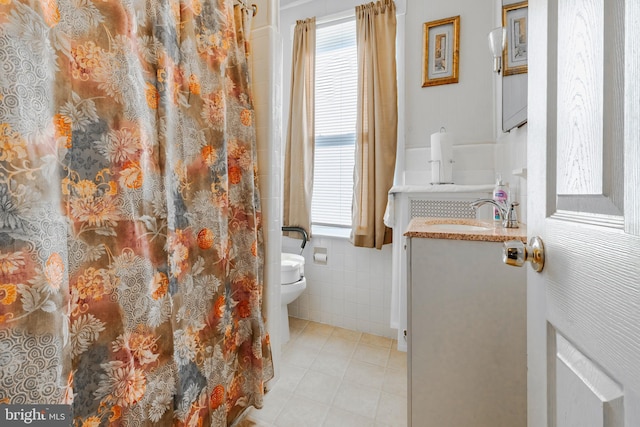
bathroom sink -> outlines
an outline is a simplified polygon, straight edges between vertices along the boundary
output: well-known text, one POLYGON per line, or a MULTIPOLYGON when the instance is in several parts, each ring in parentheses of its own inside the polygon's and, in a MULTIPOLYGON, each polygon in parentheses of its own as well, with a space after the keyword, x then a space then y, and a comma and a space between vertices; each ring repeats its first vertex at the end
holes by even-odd
POLYGON ((488 231, 492 228, 481 226, 468 224, 446 223, 441 223, 439 224, 431 224, 431 227, 436 228, 442 231, 458 231, 463 232, 484 231, 488 231))

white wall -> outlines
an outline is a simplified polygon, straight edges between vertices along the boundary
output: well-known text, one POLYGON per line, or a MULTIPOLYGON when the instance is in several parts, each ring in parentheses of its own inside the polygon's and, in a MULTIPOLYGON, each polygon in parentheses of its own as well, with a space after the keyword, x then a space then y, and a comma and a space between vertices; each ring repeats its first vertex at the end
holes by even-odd
MULTIPOLYGON (((258 178, 261 195, 261 203, 263 215, 263 227, 265 242, 265 265, 264 312, 267 330, 273 343, 280 343, 280 271, 281 235, 280 231, 282 220, 280 207, 282 202, 281 188, 282 174, 280 143, 282 136, 282 111, 281 104, 282 82, 281 39, 278 26, 279 12, 278 0, 252 0, 258 7, 258 13, 254 19, 252 27, 252 68, 254 103, 256 114, 256 136, 258 152, 258 178)), ((272 350, 276 374, 279 374, 280 345, 273 345, 272 350)))
MULTIPOLYGON (((500 172, 505 182, 509 182, 512 197, 520 203, 519 212, 519 221, 526 224, 527 220, 527 180, 526 176, 527 162, 528 124, 506 133, 502 132, 502 98, 501 75, 494 74, 496 85, 495 109, 496 113, 496 120, 495 124, 497 136, 495 155, 496 171, 500 172), (517 171, 518 175, 514 175, 517 171)), ((495 0, 494 28, 502 25, 502 6, 519 2, 522 0, 495 0)))
MULTIPOLYGON (((444 127, 457 136, 457 143, 461 144, 494 142, 496 138, 495 127, 496 122, 494 96, 496 82, 492 69, 492 59, 489 53, 486 36, 495 25, 496 8, 494 0, 444 0, 438 1, 406 0, 406 6, 404 79, 406 83, 404 113, 407 148, 426 147, 430 145, 429 135, 444 127), (422 88, 422 62, 423 26, 425 22, 456 16, 461 15, 459 83, 432 87, 422 88)), ((290 1, 281 12, 281 31, 283 37, 284 93, 283 117, 287 117, 288 109, 292 32, 296 20, 314 16, 318 19, 348 10, 367 2, 363 0, 315 0, 311 1, 290 1)))
POLYGON ((483 143, 495 141, 496 137, 494 129, 495 118, 494 99, 495 82, 492 70, 492 60, 488 48, 487 35, 494 26, 495 0, 446 0, 432 1, 408 0, 406 19, 406 59, 405 64, 406 94, 406 149, 431 146, 429 136, 443 127, 455 135, 457 144, 483 143), (423 44, 423 23, 451 17, 460 15, 460 42, 459 83, 422 88, 423 44))
MULTIPOLYGON (((401 91, 404 87, 405 102, 400 108, 404 125, 399 146, 406 146, 406 166, 402 160, 403 170, 427 185, 429 173, 428 158, 429 136, 443 127, 456 135, 456 151, 461 154, 458 171, 453 174, 463 183, 491 183, 496 169, 506 174, 526 163, 526 127, 512 134, 503 134, 497 129, 500 122, 498 103, 499 77, 492 72, 492 59, 488 50, 487 33, 500 24, 501 5, 495 0, 406 0, 406 16, 401 20, 405 30, 404 45, 399 47, 401 91), (451 17, 461 15, 459 83, 422 88, 423 23, 451 17), (498 139, 503 145, 495 144, 498 139)), ((395 332, 388 327, 391 286, 391 247, 387 246, 381 251, 353 248, 347 240, 316 236, 304 252, 307 264, 308 291, 289 307, 290 315, 395 338, 395 332), (325 266, 313 265, 311 257, 314 245, 328 248, 329 263, 325 266)), ((280 17, 280 30, 283 42, 282 127, 287 128, 292 32, 296 20, 315 16, 319 19, 348 10, 367 1, 361 0, 289 0, 283 2, 280 17)), ((286 238, 282 250, 298 253, 301 241, 286 238)), ((509 175, 517 184, 521 196, 526 186, 520 178, 509 175)))
MULTIPOLYGON (((384 246, 382 250, 360 248, 356 248, 346 239, 323 237, 315 237, 306 246, 303 252, 305 259, 305 275, 307 279, 307 288, 301 297, 289 305, 289 314, 292 316, 377 335, 395 338, 396 334, 395 330, 390 328, 391 262, 391 245, 384 246), (313 258, 314 247, 326 248, 327 252, 327 265, 315 264, 313 258)), ((283 251, 297 254, 300 250, 300 240, 285 238, 283 244, 283 251)))
MULTIPOLYGON (((395 331, 389 327, 391 288, 391 246, 387 244, 382 251, 353 247, 347 239, 316 236, 307 245, 303 254, 306 260, 305 273, 307 280, 307 289, 300 298, 289 305, 289 312, 292 316, 373 334, 395 338, 395 331), (313 246, 327 248, 329 264, 323 266, 312 263, 313 246)), ((283 7, 280 17, 283 46, 283 125, 286 130, 289 105, 291 58, 293 30, 296 20, 315 16, 319 20, 325 17, 349 11, 354 11, 356 6, 366 2, 362 0, 315 0, 287 2, 293 7, 283 7)), ((299 253, 300 240, 285 238, 283 244, 283 251, 299 253)))
POLYGON ((427 185, 430 181, 430 135, 443 127, 455 136, 454 159, 454 183, 459 184, 493 184, 497 170, 514 187, 521 188, 520 178, 511 176, 513 168, 509 162, 526 151, 526 132, 511 136, 501 131, 501 75, 492 72, 493 64, 488 45, 487 36, 491 29, 501 25, 502 0, 454 0, 430 2, 407 0, 405 80, 406 84, 405 127, 405 153, 404 184, 417 185, 427 185), (422 29, 425 22, 456 16, 460 14, 460 50, 459 83, 422 88, 422 48, 423 38, 422 29), (524 144, 524 150, 520 151, 510 145, 510 141, 519 141, 518 147, 524 144), (498 140, 506 146, 495 145, 498 140))
POLYGON ((500 135, 495 146, 496 160, 496 171, 501 173, 503 180, 509 184, 512 199, 517 200, 520 204, 518 209, 519 221, 526 224, 527 220, 526 210, 527 202, 527 181, 526 177, 527 147, 527 127, 526 123, 523 127, 512 129, 509 133, 504 133, 500 135))

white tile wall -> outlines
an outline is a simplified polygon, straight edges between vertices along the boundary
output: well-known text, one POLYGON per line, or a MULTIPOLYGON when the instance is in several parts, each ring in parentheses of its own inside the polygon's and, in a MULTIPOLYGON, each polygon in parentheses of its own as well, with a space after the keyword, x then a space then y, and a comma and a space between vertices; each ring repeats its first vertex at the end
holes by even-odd
MULTIPOLYGON (((289 313, 296 317, 389 337, 395 337, 395 331, 389 328, 391 281, 391 246, 387 245, 383 250, 355 248, 345 239, 314 237, 304 250, 308 288, 299 299, 289 306, 289 313), (313 246, 327 247, 329 263, 325 266, 312 263, 313 246)), ((491 120, 491 108, 486 109, 486 114, 477 115, 477 104, 469 104, 473 118, 454 103, 448 103, 442 113, 456 112, 443 118, 441 114, 435 114, 429 123, 425 122, 423 112, 426 100, 417 92, 407 99, 408 110, 420 111, 420 126, 413 126, 409 118, 407 125, 407 147, 405 151, 404 184, 427 185, 431 178, 429 162, 430 152, 428 141, 414 139, 425 129, 438 129, 443 123, 452 129, 459 128, 462 136, 454 148, 454 181, 459 184, 486 184, 495 182, 495 171, 502 171, 505 178, 517 188, 522 210, 526 205, 526 179, 510 175, 513 169, 526 167, 526 127, 502 140, 503 135, 494 144, 491 120)), ((278 53, 283 56, 286 64, 285 78, 289 72, 292 28, 296 20, 311 16, 324 16, 347 9, 352 0, 329 0, 310 2, 295 1, 282 11, 281 31, 284 38, 284 52, 280 46, 278 53)), ((281 146, 273 145, 264 148, 278 153, 262 153, 265 162, 273 161, 274 177, 281 178, 281 146)), ((480 90, 483 96, 466 96, 484 102, 489 102, 488 85, 476 84, 471 87, 457 87, 468 95, 473 91, 480 90)), ((281 114, 289 108, 283 104, 282 89, 271 93, 272 98, 265 107, 279 109, 275 114, 281 114)), ((426 10, 416 1, 414 13, 407 18, 409 24, 415 21, 425 22, 426 10)), ((258 18, 268 20, 272 26, 279 27, 279 23, 273 22, 278 14, 261 15, 268 0, 258 0, 259 10, 258 18)), ((283 251, 299 253, 300 240, 285 238, 282 244, 283 251)), ((412 32, 421 31, 421 27, 408 25, 407 36, 408 52, 421 38, 412 37, 412 32)), ((490 81, 490 68, 483 68, 483 73, 477 75, 476 83, 490 81)), ((488 26, 480 17, 472 22, 479 35, 488 26)), ((481 55, 466 64, 485 63, 485 57, 481 55)), ((289 83, 284 81, 284 101, 288 102, 289 83)), ((280 223, 272 225, 273 235, 279 234, 280 223)), ((280 206, 281 200, 273 194, 272 202, 280 206)), ((413 69, 411 63, 421 59, 412 57, 406 68, 413 69)), ((440 7, 446 9, 452 6, 446 2, 439 2, 440 7)), ((259 47, 254 45, 256 56, 260 55, 259 47)), ((272 191, 280 191, 280 187, 272 187, 272 191)), ((521 219, 526 219, 526 213, 522 211, 521 219)), ((275 250, 275 242, 269 249, 275 250)), ((473 49, 466 52, 481 52, 473 49)))
POLYGON ((527 220, 526 210, 527 202, 527 181, 526 177, 527 157, 527 137, 528 131, 526 123, 523 127, 514 129, 508 133, 502 134, 496 144, 496 170, 501 172, 504 180, 509 183, 511 194, 513 198, 519 201, 519 220, 526 224, 527 220), (525 176, 517 176, 513 174, 516 171, 523 171, 525 176))
MULTIPOLYGON (((477 143, 469 144, 453 145, 453 152, 454 162, 453 169, 453 181, 457 184, 486 184, 494 182, 495 170, 495 143, 477 143)), ((414 147, 406 149, 405 155, 404 185, 428 185, 431 180, 431 166, 429 162, 431 158, 430 146, 428 147, 414 147)))
MULTIPOLYGON (((288 307, 290 316, 395 339, 396 331, 390 327, 391 269, 391 245, 385 245, 382 250, 359 248, 354 247, 347 239, 315 236, 307 244, 303 252, 305 259, 305 275, 307 279, 307 288, 303 294, 288 307), (327 265, 321 265, 313 262, 313 247, 327 248, 327 265)), ((301 240, 284 237, 282 245, 283 252, 300 253, 301 240)))
MULTIPOLYGON (((508 183, 513 198, 519 201, 519 220, 526 224, 527 186, 526 174, 527 124, 520 128, 514 129, 510 132, 501 134, 496 143, 487 143, 454 145, 454 159, 453 176, 455 184, 495 184, 495 172, 500 172, 504 182, 508 183), (523 171, 526 176, 517 176, 512 173, 516 171, 523 171)), ((405 150, 405 157, 404 185, 427 185, 431 180, 430 157, 430 147, 412 147, 405 150)))
MULTIPOLYGON (((281 195, 282 169, 281 165, 282 111, 281 102, 275 102, 281 99, 282 81, 281 39, 274 16, 277 17, 278 3, 266 0, 252 0, 258 7, 258 14, 253 23, 252 34, 252 85, 256 115, 256 132, 258 163, 258 178, 261 194, 261 203, 263 215, 263 227, 265 242, 265 264, 264 313, 267 329, 273 343, 280 343, 280 290, 281 216, 281 195)), ((273 345, 272 350, 277 376, 279 373, 280 345, 273 345)))

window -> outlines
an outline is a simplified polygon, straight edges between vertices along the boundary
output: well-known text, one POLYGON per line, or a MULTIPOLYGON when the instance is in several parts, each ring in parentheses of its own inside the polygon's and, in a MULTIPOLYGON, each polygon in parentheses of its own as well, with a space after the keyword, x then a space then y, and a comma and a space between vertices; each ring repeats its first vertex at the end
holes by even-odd
POLYGON ((357 106, 357 58, 355 17, 349 20, 318 27, 316 32, 315 131, 314 187, 312 199, 312 220, 314 225, 327 225, 337 227, 350 227, 355 155, 355 141, 357 106))

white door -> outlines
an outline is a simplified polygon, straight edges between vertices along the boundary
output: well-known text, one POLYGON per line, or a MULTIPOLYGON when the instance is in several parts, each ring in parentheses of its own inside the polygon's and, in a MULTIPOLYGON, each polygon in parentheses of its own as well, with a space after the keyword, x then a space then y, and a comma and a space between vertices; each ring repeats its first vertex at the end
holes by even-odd
POLYGON ((529 0, 529 71, 528 190, 529 236, 539 235, 545 242, 547 262, 541 274, 528 267, 528 411, 529 427, 640 427, 640 0, 529 0))

